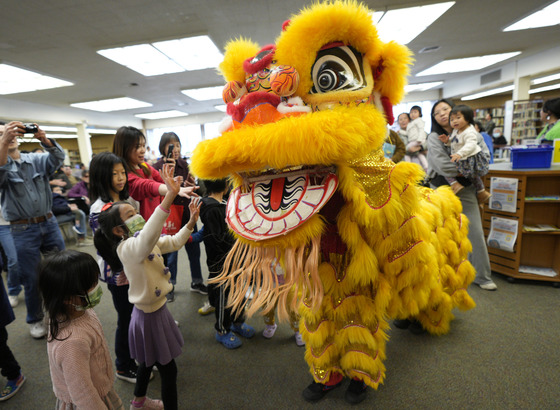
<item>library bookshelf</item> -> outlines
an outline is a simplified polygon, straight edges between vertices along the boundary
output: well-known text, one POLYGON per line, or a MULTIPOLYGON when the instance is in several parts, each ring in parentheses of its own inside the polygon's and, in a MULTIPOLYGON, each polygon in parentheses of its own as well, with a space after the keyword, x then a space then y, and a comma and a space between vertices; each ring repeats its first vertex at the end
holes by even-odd
POLYGON ((485 186, 490 191, 491 177, 508 178, 514 178, 518 180, 517 202, 515 213, 496 210, 490 208, 488 203, 484 204, 483 215, 483 227, 486 239, 490 232, 492 216, 518 221, 518 230, 516 242, 512 252, 494 248, 488 247, 492 271, 507 275, 510 282, 520 279, 526 279, 552 282, 554 287, 560 287, 560 231, 544 231, 532 232, 524 230, 523 226, 532 226, 543 224, 560 227, 560 166, 554 165, 549 169, 511 169, 511 163, 493 164, 485 179, 485 186), (520 266, 528 266, 538 268, 551 268, 556 272, 556 276, 546 276, 530 273, 520 272, 520 266))

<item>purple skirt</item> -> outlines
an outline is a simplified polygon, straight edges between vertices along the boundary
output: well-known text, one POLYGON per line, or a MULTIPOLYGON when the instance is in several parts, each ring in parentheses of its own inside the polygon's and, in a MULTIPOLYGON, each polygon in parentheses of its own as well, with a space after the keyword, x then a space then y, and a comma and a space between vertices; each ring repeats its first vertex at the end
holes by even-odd
POLYGON ((134 306, 129 327, 129 341, 130 355, 140 363, 144 363, 148 366, 152 366, 156 362, 164 365, 168 363, 173 359, 181 354, 184 341, 182 336, 166 304, 164 304, 161 308, 154 312, 150 313, 145 313, 134 306))

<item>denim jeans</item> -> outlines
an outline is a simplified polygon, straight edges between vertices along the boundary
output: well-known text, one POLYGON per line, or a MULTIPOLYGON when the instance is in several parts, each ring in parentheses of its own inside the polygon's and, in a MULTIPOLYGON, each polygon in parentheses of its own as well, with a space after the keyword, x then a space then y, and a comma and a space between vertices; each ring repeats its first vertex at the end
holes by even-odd
POLYGON ((136 363, 130 356, 128 337, 128 330, 134 305, 129 302, 128 295, 129 285, 118 286, 111 284, 107 284, 107 288, 111 292, 113 304, 117 313, 117 325, 115 333, 115 352, 116 358, 115 362, 117 371, 121 371, 125 372, 129 370, 136 370, 136 363))
POLYGON ((0 242, 7 258, 7 270, 8 274, 7 276, 8 294, 11 296, 18 296, 22 289, 19 277, 19 269, 16 250, 11 233, 10 225, 0 225, 0 242))
POLYGON ((78 209, 77 210, 56 216, 58 223, 72 222, 76 228, 79 232, 79 237, 84 238, 87 232, 86 219, 86 215, 82 210, 78 209), (75 222, 78 218, 80 222, 80 226, 76 226, 75 222))
MULTIPOLYGON (((192 243, 186 243, 184 247, 187 253, 190 265, 192 283, 203 283, 200 259, 200 243, 190 242, 192 243)), ((170 280, 172 284, 176 285, 178 256, 178 250, 164 255, 166 260, 166 265, 169 269, 171 276, 170 280)), ((196 226, 194 232, 197 232, 196 226)))
POLYGON ((27 309, 27 323, 35 323, 43 319, 42 303, 37 284, 37 268, 41 259, 41 255, 51 251, 59 251, 65 249, 65 244, 57 222, 56 218, 52 217, 42 223, 22 224, 13 224, 10 226, 17 254, 20 272, 20 282, 23 286, 25 291, 25 301, 27 309))

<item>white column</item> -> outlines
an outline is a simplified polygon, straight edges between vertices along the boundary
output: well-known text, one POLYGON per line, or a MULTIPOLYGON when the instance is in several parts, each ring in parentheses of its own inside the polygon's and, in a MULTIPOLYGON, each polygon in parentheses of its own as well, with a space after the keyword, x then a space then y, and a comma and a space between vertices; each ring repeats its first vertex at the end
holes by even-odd
POLYGON ((85 121, 80 124, 76 124, 78 139, 78 147, 80 155, 80 161, 85 164, 86 168, 89 168, 89 164, 92 156, 91 136, 89 134, 87 130, 87 124, 85 121))
POLYGON ((528 100, 530 97, 529 93, 530 85, 530 76, 524 77, 515 77, 514 82, 513 101, 521 100, 528 100))

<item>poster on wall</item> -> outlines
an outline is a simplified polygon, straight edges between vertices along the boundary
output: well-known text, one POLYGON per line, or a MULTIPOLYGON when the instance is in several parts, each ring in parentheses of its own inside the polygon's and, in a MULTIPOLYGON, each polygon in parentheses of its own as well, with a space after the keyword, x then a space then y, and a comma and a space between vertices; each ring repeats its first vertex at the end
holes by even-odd
POLYGON ((491 217, 491 227, 487 242, 489 247, 499 249, 510 252, 514 252, 514 247, 518 232, 518 221, 510 219, 495 217, 491 217))
POLYGON ((490 185, 491 196, 489 206, 490 209, 508 212, 515 213, 517 209, 517 201, 518 179, 514 178, 506 178, 492 177, 490 185))

